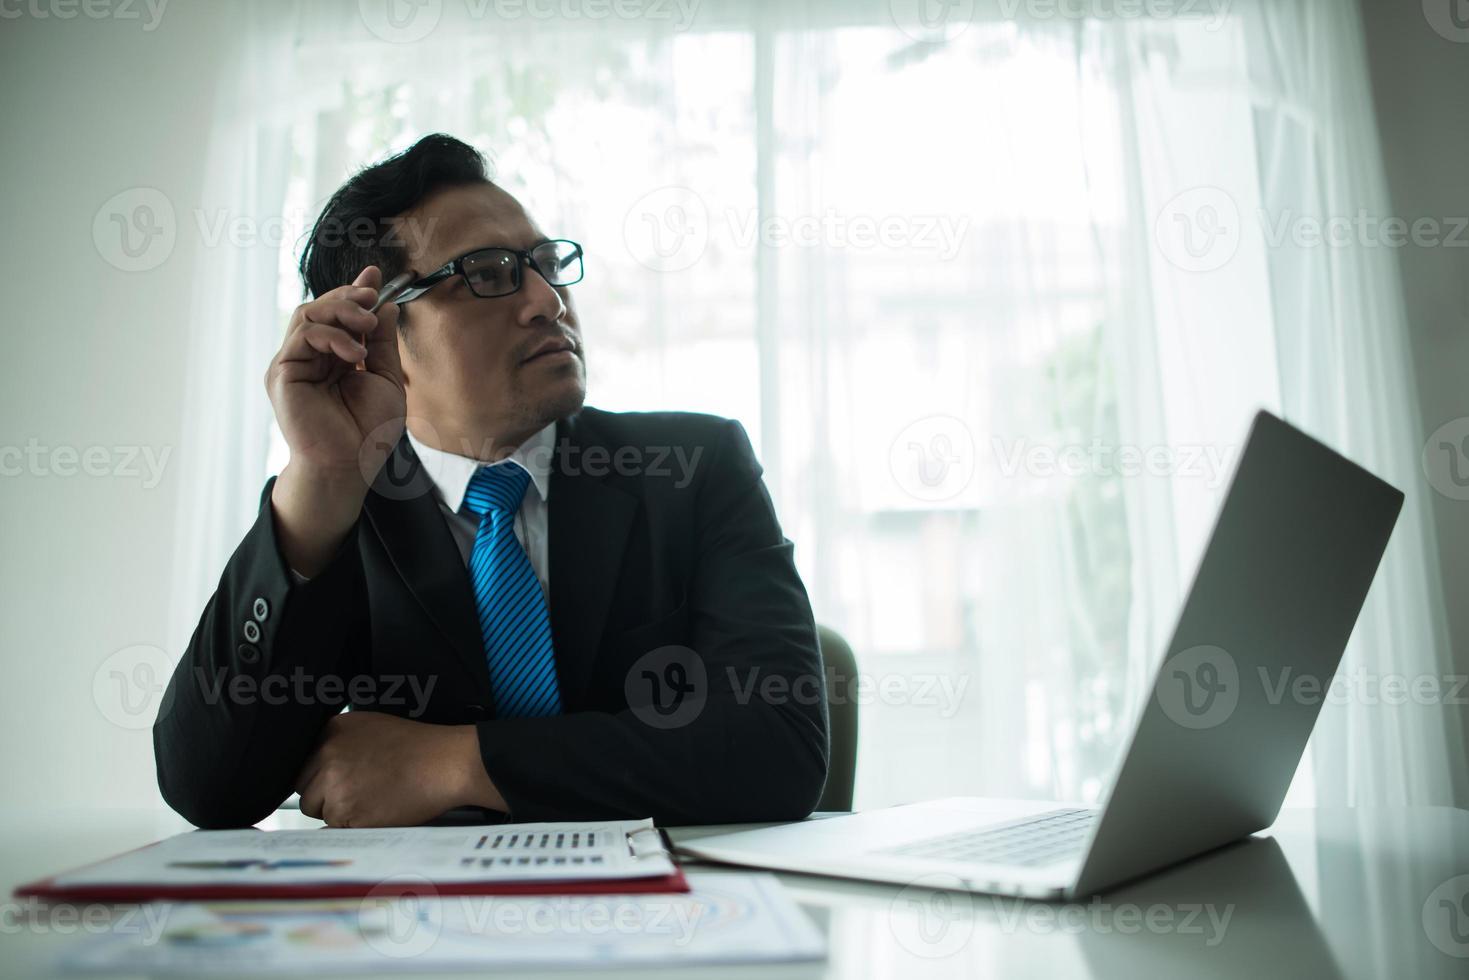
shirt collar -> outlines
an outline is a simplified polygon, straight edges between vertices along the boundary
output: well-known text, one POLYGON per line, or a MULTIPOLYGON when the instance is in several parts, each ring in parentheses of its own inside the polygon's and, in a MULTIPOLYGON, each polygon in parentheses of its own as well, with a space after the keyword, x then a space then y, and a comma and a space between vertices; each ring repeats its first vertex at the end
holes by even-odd
POLYGON ((444 505, 456 513, 460 510, 469 481, 480 467, 485 465, 502 466, 514 461, 526 469, 542 501, 548 501, 550 466, 556 423, 552 422, 524 442, 506 459, 489 464, 477 459, 448 452, 428 446, 408 432, 407 437, 444 505))

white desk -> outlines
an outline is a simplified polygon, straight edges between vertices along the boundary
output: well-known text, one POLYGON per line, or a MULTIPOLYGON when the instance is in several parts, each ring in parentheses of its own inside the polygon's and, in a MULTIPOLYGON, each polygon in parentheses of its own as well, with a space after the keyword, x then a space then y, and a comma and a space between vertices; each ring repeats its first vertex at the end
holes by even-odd
MULTIPOLYGON (((1287 811, 1268 835, 1113 891, 1090 903, 1054 905, 786 874, 781 878, 829 936, 829 961, 821 965, 689 971, 710 978, 816 978, 1065 977, 1128 978, 1279 977, 1469 978, 1469 811, 1438 809, 1287 811)), ((7 898, 13 886, 187 829, 181 819, 164 812, 96 810, 0 814, 0 883, 7 898)), ((33 916, 10 900, 0 921, 0 976, 42 976, 53 954, 73 937, 61 934, 54 911, 33 916)), ((317 822, 283 811, 264 827, 309 827, 317 822)), ((675 830, 676 839, 723 828, 675 830)))

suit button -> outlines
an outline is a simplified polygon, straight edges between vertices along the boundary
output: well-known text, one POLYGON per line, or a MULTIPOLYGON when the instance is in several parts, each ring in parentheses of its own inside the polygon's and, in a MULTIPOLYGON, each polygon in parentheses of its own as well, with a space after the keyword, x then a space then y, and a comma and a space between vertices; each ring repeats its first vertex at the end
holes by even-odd
POLYGON ((261 636, 261 632, 258 624, 252 620, 246 620, 243 625, 243 633, 246 640, 252 644, 259 642, 261 636))
POLYGON ((262 597, 256 597, 253 603, 253 615, 256 621, 264 623, 269 615, 269 603, 262 597))
POLYGON ((242 644, 237 647, 237 655, 241 661, 248 664, 252 664, 258 662, 260 658, 260 652, 258 648, 254 646, 246 644, 242 644))

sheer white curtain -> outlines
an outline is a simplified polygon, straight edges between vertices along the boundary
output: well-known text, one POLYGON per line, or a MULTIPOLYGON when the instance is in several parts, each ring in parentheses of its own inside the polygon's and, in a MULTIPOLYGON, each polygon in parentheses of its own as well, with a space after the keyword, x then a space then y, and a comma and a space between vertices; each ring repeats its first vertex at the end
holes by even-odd
POLYGON ((297 93, 293 85, 295 5, 276 0, 242 6, 231 23, 237 30, 219 45, 224 64, 215 100, 214 127, 204 148, 178 147, 179 152, 205 152, 208 166, 197 209, 181 218, 200 251, 185 364, 187 383, 178 465, 182 467, 169 616, 175 656, 181 653, 226 560, 257 513, 263 464, 271 444, 272 422, 262 383, 265 368, 278 345, 279 256, 293 244, 283 235, 280 222, 290 168, 297 93))
MULTIPOLYGON (((900 5, 822 2, 746 5, 705 1, 690 20, 498 19, 494 5, 423 5, 433 21, 377 18, 374 4, 316 3, 276 22, 293 57, 269 81, 291 118, 263 115, 248 138, 225 126, 223 157, 243 166, 231 140, 268 141, 273 154, 232 185, 246 205, 286 211, 302 226, 349 171, 441 128, 490 151, 500 179, 551 231, 587 245, 588 279, 576 289, 590 350, 591 402, 607 409, 700 409, 741 418, 753 436, 820 620, 848 635, 866 678, 857 804, 863 807, 951 792, 1096 799, 1136 712, 1254 408, 1274 407, 1412 493, 1348 663, 1411 674, 1441 671, 1449 659, 1411 437, 1413 406, 1392 257, 1358 248, 1280 250, 1260 214, 1385 210, 1356 20, 1324 0, 1173 19, 1018 19, 981 4, 970 21, 923 26, 892 15, 900 5)), ((273 461, 262 446, 268 411, 257 380, 294 298, 286 253, 271 264, 220 268, 231 289, 255 297, 201 328, 238 355, 226 363, 205 343, 196 357, 214 403, 211 467, 233 475, 209 501, 212 538, 194 523, 184 594, 212 580, 273 461)), ((1445 754, 1441 708, 1392 711, 1350 700, 1329 707, 1296 801, 1440 800, 1463 755, 1445 754)))
POLYGON ((1327 701, 1314 742, 1316 796, 1321 803, 1410 803, 1464 806, 1469 800, 1469 766, 1461 733, 1462 675, 1449 644, 1428 484, 1423 480, 1405 312, 1388 200, 1357 6, 1261 4, 1244 20, 1250 49, 1263 204, 1274 223, 1260 234, 1276 235, 1286 214, 1351 220, 1344 244, 1320 246, 1296 235, 1269 248, 1272 304, 1283 408, 1289 417, 1406 491, 1404 510, 1343 662, 1338 694, 1327 701))

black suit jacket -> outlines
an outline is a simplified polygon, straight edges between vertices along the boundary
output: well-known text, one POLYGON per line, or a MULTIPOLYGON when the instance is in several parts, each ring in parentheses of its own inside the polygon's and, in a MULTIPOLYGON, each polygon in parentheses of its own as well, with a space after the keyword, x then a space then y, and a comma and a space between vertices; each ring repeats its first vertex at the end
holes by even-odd
POLYGON ((733 421, 685 413, 613 414, 587 408, 557 426, 548 497, 550 614, 564 714, 550 718, 497 719, 468 575, 422 466, 403 438, 370 490, 359 521, 327 568, 308 582, 295 585, 278 548, 267 483, 258 518, 231 558, 167 690, 153 730, 159 785, 170 806, 199 827, 247 826, 264 818, 287 797, 325 722, 346 704, 440 724, 476 723, 484 766, 518 821, 651 817, 665 824, 799 819, 812 810, 823 788, 828 758, 827 718, 821 664, 810 606, 745 432, 733 421))

